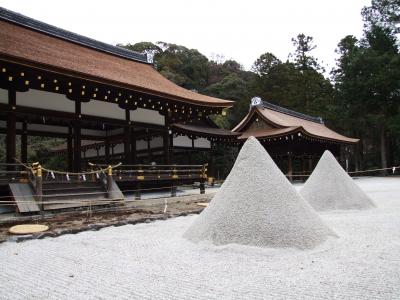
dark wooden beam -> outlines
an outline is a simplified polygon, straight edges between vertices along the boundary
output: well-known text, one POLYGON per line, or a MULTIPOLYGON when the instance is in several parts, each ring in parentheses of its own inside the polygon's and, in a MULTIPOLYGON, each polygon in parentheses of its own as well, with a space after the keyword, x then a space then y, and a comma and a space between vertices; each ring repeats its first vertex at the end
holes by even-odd
POLYGON ((165 121, 165 128, 163 136, 163 140, 164 158, 164 164, 168 164, 167 165, 171 163, 170 150, 170 142, 169 127, 167 121, 165 121))
POLYGON ((131 143, 132 145, 131 138, 131 130, 130 111, 131 110, 127 109, 125 111, 125 119, 127 124, 126 125, 124 128, 124 140, 123 138, 124 146, 124 153, 125 163, 127 164, 131 164, 131 143))
POLYGON ((81 102, 79 101, 75 101, 75 111, 76 119, 74 122, 74 150, 74 172, 80 172, 81 170, 81 119, 81 102))
POLYGON ((67 146, 67 157, 68 171, 72 172, 73 170, 73 130, 72 126, 70 126, 68 127, 67 146))
MULTIPOLYGON (((11 89, 8 92, 8 107, 10 111, 7 115, 6 127, 6 163, 15 163, 16 151, 16 115, 15 111, 16 103, 16 91, 11 89)), ((13 170, 16 168, 13 166, 9 166, 8 169, 13 170)))
POLYGON ((134 130, 133 129, 135 128, 132 128, 131 133, 131 162, 132 164, 136 164, 137 162, 137 156, 136 139, 136 134, 134 130))
POLYGON ((290 152, 288 155, 288 177, 289 181, 291 181, 292 183, 293 179, 292 175, 293 173, 292 159, 292 155, 290 152))
POLYGON ((110 141, 108 137, 107 136, 104 142, 105 143, 104 147, 105 145, 105 158, 106 164, 109 164, 110 162, 110 141))
POLYGON ((27 127, 27 123, 25 120, 22 124, 21 144, 21 160, 23 163, 27 163, 28 157, 27 149, 28 147, 28 142, 27 127))

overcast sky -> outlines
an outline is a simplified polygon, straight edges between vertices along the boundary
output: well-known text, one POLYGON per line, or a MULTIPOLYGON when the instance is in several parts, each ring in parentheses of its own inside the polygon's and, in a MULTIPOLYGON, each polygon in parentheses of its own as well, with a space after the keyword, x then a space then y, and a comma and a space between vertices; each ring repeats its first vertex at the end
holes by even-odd
POLYGON ((227 59, 235 59, 249 70, 252 64, 262 53, 271 52, 284 61, 293 49, 291 38, 302 32, 313 37, 317 46, 313 54, 331 68, 334 64, 335 55, 334 51, 340 39, 349 34, 359 37, 362 35, 362 21, 360 13, 362 7, 370 4, 370 0, 251 0, 207 0, 197 1, 183 0, 99 1, 70 0, 66 1, 43 0, 39 1, 25 0, 0 0, 1 6, 65 29, 111 44, 124 43, 134 43, 142 41, 163 41, 183 45, 189 48, 194 48, 211 58, 214 54, 222 55, 227 59))

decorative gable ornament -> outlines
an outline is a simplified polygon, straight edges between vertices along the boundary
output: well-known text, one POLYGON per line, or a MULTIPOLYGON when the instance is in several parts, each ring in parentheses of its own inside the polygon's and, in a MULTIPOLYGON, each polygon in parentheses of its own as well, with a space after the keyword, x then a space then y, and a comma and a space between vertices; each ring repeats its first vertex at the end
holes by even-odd
POLYGON ((257 106, 262 104, 262 99, 259 97, 253 97, 251 100, 250 108, 251 107, 257 106))

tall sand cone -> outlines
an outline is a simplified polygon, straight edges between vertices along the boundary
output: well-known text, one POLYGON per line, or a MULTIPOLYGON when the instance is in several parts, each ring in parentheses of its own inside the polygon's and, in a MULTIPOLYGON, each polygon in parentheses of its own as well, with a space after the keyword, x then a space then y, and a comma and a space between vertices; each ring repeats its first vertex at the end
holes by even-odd
POLYGON ((353 180, 344 170, 337 161, 330 151, 325 151, 311 175, 300 192, 304 199, 308 201, 317 211, 339 210, 356 209, 368 209, 375 206, 371 200, 359 187, 353 180))
POLYGON ((233 167, 228 177, 209 205, 197 218, 183 236, 194 242, 209 241, 216 245, 228 244, 232 243, 266 247, 286 247, 304 249, 311 249, 323 242, 330 236, 336 236, 323 222, 313 209, 300 195, 293 187, 276 165, 260 143, 254 137, 250 137, 243 146, 233 167))

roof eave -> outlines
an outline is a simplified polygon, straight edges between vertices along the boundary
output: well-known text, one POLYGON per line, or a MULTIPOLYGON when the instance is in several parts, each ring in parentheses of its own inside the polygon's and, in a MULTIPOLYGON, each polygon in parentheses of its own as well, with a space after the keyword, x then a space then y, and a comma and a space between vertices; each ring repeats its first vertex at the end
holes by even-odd
POLYGON ((57 67, 23 59, 9 55, 7 55, 0 53, 0 60, 26 66, 32 68, 53 73, 57 73, 65 76, 69 76, 98 83, 125 89, 132 90, 137 92, 141 92, 152 96, 156 96, 190 104, 205 107, 229 108, 233 106, 234 101, 228 100, 222 100, 222 99, 218 102, 205 102, 177 96, 165 93, 155 91, 133 85, 123 84, 119 82, 99 77, 88 75, 86 74, 57 67))

